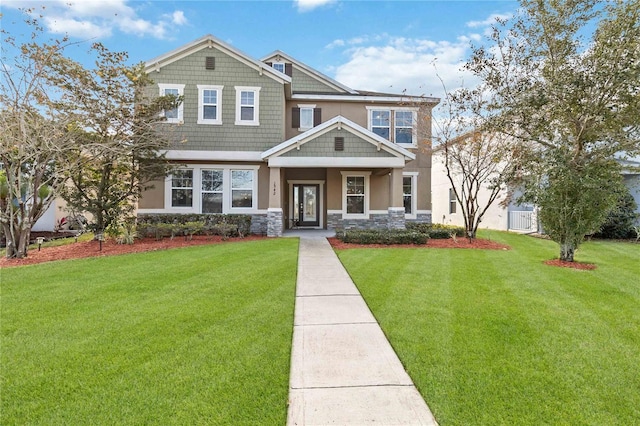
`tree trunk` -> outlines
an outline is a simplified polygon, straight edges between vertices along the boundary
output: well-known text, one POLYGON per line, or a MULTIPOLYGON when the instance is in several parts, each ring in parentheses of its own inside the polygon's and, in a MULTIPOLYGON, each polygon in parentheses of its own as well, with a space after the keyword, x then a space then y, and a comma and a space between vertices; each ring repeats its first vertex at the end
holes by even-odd
POLYGON ((560 245, 560 260, 570 262, 574 262, 575 245, 567 242, 560 245))
POLYGON ((13 227, 9 224, 3 224, 6 247, 5 248, 7 258, 22 258, 27 256, 27 251, 30 238, 30 228, 22 229, 19 226, 13 227))

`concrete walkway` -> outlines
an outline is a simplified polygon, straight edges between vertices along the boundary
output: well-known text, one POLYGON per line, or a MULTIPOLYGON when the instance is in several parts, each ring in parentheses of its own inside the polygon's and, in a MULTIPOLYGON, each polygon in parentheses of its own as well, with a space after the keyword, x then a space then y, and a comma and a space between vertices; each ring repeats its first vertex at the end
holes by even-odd
POLYGON ((300 241, 289 397, 288 425, 361 425, 366 424, 389 425, 436 425, 434 417, 413 384, 362 297, 322 233, 300 233, 300 241))

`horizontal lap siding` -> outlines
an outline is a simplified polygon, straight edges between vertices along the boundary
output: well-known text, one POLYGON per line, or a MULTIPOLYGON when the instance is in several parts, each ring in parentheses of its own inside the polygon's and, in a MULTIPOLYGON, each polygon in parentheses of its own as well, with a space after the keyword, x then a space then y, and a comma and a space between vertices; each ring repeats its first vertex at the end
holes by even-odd
POLYGON ((284 92, 283 85, 252 68, 214 48, 201 50, 168 65, 162 67, 160 73, 154 72, 149 74, 156 84, 156 95, 158 92, 157 83, 175 84, 185 84, 184 93, 183 113, 184 125, 167 125, 174 134, 176 139, 186 139, 187 142, 176 145, 175 149, 192 150, 251 151, 261 151, 271 148, 284 140, 284 92), (209 125, 197 124, 198 106, 198 84, 203 85, 223 85, 222 104, 222 125, 209 125), (236 91, 234 86, 246 86, 261 87, 259 94, 259 126, 235 126, 236 102, 236 91), (205 70, 205 58, 209 56, 214 56, 216 60, 215 70, 205 70))

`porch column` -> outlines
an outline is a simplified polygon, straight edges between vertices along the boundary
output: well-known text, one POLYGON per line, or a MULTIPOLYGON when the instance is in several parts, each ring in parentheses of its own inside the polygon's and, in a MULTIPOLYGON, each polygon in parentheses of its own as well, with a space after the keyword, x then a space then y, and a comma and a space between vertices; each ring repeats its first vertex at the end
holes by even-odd
POLYGON ((403 176, 401 168, 393 168, 390 174, 390 204, 388 208, 388 229, 405 229, 405 214, 403 192, 403 176))
POLYGON ((269 190, 269 204, 267 212, 267 237, 278 237, 282 236, 283 230, 283 215, 281 189, 281 168, 277 167, 270 167, 269 190))

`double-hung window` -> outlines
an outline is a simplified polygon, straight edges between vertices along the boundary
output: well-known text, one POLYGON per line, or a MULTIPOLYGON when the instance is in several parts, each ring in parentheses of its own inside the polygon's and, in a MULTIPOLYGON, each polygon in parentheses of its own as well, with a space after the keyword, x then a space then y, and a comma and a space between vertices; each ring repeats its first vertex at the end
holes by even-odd
POLYGON ((217 169, 203 169, 201 172, 201 213, 223 213, 223 170, 217 169))
POLYGON ((369 207, 369 184, 370 172, 356 172, 342 171, 343 181, 343 214, 350 216, 360 216, 362 217, 368 215, 369 207))
POLYGON ((373 107, 367 107, 369 114, 369 130, 378 135, 392 142, 408 147, 412 147, 416 145, 416 128, 417 108, 403 107, 384 109, 373 107))
POLYGON ((193 207, 193 169, 181 169, 173 172, 171 179, 171 207, 193 207))
POLYGON ((198 124, 211 124, 218 125, 222 124, 222 92, 223 86, 205 85, 198 85, 198 124))
POLYGON ((248 87, 236 86, 236 116, 235 125, 250 125, 255 126, 259 125, 259 99, 260 87, 248 87))
POLYGON ((231 208, 253 208, 253 198, 254 200, 253 188, 254 172, 251 170, 231 170, 231 208))
POLYGON ((320 124, 322 119, 321 117, 322 113, 321 108, 316 108, 316 105, 312 104, 298 104, 297 107, 292 108, 292 127, 297 129, 300 131, 306 131, 320 124))
MULTIPOLYGON (((171 123, 183 123, 183 104, 181 103, 172 109, 163 110, 162 115, 166 118, 166 122, 171 123)), ((176 97, 183 95, 185 84, 158 84, 160 92, 159 91, 160 96, 165 96, 172 95, 176 97)))
POLYGON ((394 142, 398 144, 413 144, 413 111, 395 111, 394 127, 395 133, 395 137, 394 142))
POLYGON ((390 117, 391 115, 389 110, 371 110, 371 120, 370 118, 372 132, 390 141, 390 136, 391 122, 390 117))
POLYGON ((455 214, 457 209, 457 201, 454 189, 450 187, 449 192, 449 213, 451 214, 455 214))
POLYGON ((408 218, 416 218, 416 210, 417 206, 416 201, 416 183, 418 172, 403 172, 403 203, 405 210, 405 216, 408 218))

